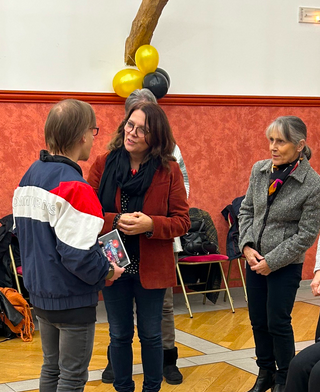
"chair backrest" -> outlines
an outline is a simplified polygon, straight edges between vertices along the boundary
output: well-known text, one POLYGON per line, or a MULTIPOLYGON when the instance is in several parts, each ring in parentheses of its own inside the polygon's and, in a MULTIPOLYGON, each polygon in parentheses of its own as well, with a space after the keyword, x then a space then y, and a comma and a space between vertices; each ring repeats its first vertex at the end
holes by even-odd
POLYGON ((230 212, 229 212, 227 216, 228 220, 229 227, 231 227, 234 222, 235 222, 233 217, 232 216, 230 212))
POLYGON ((232 201, 232 204, 227 205, 221 212, 227 221, 229 226, 229 230, 227 235, 226 246, 226 252, 230 260, 239 258, 242 254, 240 250, 238 245, 239 237, 239 233, 238 216, 240 207, 243 200, 245 196, 240 196, 242 197, 238 197, 232 201))

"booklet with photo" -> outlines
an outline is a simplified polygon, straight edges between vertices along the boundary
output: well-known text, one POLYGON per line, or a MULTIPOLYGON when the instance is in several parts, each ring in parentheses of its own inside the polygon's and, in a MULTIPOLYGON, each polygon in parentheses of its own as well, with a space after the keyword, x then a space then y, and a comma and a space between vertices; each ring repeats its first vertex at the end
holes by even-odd
POLYGON ((125 267, 130 264, 130 260, 117 229, 116 229, 98 238, 99 241, 103 242, 103 246, 101 246, 103 252, 110 262, 114 262, 121 267, 125 267))

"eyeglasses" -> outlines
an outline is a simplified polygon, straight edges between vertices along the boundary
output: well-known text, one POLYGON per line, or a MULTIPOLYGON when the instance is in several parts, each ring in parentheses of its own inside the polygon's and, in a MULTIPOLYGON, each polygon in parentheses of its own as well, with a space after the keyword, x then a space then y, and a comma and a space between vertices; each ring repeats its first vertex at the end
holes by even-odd
POLYGON ((149 132, 150 131, 145 129, 145 128, 138 126, 134 126, 136 125, 132 122, 128 120, 125 125, 124 128, 127 133, 129 133, 135 130, 134 135, 141 138, 146 136, 149 132))
POLYGON ((93 130, 93 136, 97 136, 99 132, 99 127, 91 127, 93 128, 89 128, 93 130))

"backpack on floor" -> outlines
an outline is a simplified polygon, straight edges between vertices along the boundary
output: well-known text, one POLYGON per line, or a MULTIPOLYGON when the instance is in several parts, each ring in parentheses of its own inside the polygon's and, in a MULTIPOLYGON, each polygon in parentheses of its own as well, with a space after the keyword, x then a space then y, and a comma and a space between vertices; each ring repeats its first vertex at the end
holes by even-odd
POLYGON ((184 236, 180 237, 182 249, 183 249, 182 254, 188 256, 195 256, 200 255, 213 254, 217 253, 217 245, 209 240, 206 232, 205 221, 204 219, 192 219, 192 216, 190 216, 191 226, 188 232, 184 236))
POLYGON ((17 315, 12 312, 14 319, 4 312, 0 313, 0 318, 4 324, 9 327, 11 331, 18 335, 23 341, 28 342, 32 341, 33 338, 32 335, 34 331, 34 325, 33 321, 30 307, 28 303, 18 291, 12 288, 4 287, 6 288, 0 287, 1 292, 8 300, 14 308, 14 309, 20 313, 22 317, 18 318, 17 319, 17 315))

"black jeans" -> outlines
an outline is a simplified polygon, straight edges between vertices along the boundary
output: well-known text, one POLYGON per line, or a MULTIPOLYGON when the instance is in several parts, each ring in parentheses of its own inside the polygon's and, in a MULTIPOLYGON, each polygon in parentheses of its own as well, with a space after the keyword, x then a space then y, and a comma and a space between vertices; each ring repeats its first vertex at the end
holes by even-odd
POLYGON ((318 392, 320 387, 320 342, 312 345, 304 349, 299 353, 293 359, 290 364, 285 392, 318 392))
POLYGON ((297 290, 301 279, 302 268, 302 264, 291 264, 265 276, 260 275, 250 269, 249 265, 247 265, 246 272, 249 314, 252 326, 256 348, 257 363, 258 367, 265 370, 276 371, 276 383, 285 385, 289 364, 295 353, 294 339, 291 321, 291 314, 293 307, 297 290))
POLYGON ((121 392, 133 392, 135 387, 132 377, 132 364, 133 358, 132 345, 132 341, 134 334, 134 301, 136 305, 137 323, 138 334, 141 344, 141 356, 144 375, 143 388, 143 392, 156 392, 160 390, 163 377, 163 353, 161 327, 162 312, 165 289, 147 289, 143 288, 140 281, 139 274, 133 274, 125 273, 110 286, 103 288, 103 296, 108 316, 109 326, 109 331, 111 340, 110 347, 110 356, 115 378, 114 385, 115 390, 121 392))

